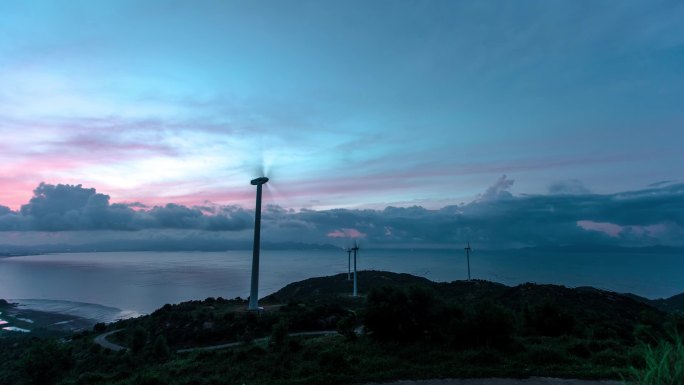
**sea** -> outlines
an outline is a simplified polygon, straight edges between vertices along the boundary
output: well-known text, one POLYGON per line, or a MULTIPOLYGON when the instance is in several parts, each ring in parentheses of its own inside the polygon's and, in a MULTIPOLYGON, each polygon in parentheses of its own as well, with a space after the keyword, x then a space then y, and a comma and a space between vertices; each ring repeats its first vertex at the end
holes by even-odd
MULTIPOLYGON (((0 297, 30 309, 65 313, 106 322, 150 313, 164 305, 211 297, 246 298, 249 293, 252 254, 250 250, 218 252, 91 252, 47 254, 0 258, 0 297)), ((622 293, 633 293, 649 298, 665 298, 684 292, 684 255, 674 253, 547 251, 532 249, 515 250, 475 250, 470 257, 470 271, 472 279, 481 279, 512 285, 528 282, 563 285, 568 287, 589 286, 622 293)), ((443 250, 417 250, 361 249, 357 257, 357 270, 383 270, 416 275, 435 281, 450 281, 468 279, 468 263, 463 249, 443 250)), ((347 273, 350 265, 348 255, 344 250, 261 250, 259 297, 270 294, 290 283, 308 278, 347 273)))

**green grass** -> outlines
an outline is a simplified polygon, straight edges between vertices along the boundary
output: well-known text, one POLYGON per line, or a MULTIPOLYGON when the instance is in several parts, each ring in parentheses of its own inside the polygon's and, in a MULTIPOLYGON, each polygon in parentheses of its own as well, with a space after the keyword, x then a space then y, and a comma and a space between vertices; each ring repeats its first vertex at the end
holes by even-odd
POLYGON ((669 338, 661 339, 657 344, 653 345, 644 343, 637 348, 643 360, 643 367, 638 368, 632 367, 630 370, 630 375, 629 382, 641 385, 684 385, 684 344, 681 337, 676 330, 670 333, 669 338))

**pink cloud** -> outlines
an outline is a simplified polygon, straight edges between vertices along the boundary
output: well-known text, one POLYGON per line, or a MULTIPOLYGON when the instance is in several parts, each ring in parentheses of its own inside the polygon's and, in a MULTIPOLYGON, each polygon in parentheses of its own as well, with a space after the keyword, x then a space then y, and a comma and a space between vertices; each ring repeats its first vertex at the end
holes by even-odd
POLYGON ((607 222, 597 222, 586 220, 577 221, 577 225, 585 230, 592 231, 596 231, 601 232, 608 235, 612 237, 618 237, 619 235, 624 229, 622 226, 615 224, 607 222))
POLYGON ((367 235, 354 228, 343 228, 341 229, 337 229, 327 234, 328 237, 335 238, 353 238, 351 239, 367 237, 365 236, 367 235))
POLYGON ((629 225, 623 226, 607 222, 597 222, 586 220, 577 221, 577 225, 585 230, 601 232, 612 237, 616 238, 623 234, 630 232, 639 237, 650 236, 656 236, 661 235, 667 232, 668 228, 667 224, 662 223, 647 225, 629 225))

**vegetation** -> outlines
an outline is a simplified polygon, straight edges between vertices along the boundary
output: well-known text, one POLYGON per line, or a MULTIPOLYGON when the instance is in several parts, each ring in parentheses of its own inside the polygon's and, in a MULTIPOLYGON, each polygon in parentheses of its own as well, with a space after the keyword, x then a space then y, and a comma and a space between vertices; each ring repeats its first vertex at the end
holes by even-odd
POLYGON ((165 306, 147 316, 106 325, 97 323, 92 330, 57 338, 41 338, 5 334, 0 340, 0 384, 297 384, 344 384, 412 378, 545 376, 583 378, 620 378, 642 384, 681 384, 684 352, 681 338, 684 321, 631 298, 592 289, 570 289, 559 286, 525 284, 513 288, 484 281, 437 283, 408 275, 383 272, 361 272, 359 283, 368 296, 351 298, 346 274, 303 281, 286 287, 262 301, 267 310, 257 313, 246 311, 246 300, 214 298, 165 306), (108 339, 129 348, 116 353, 93 343, 94 336, 113 330, 123 330, 108 339), (182 352, 177 349, 239 342, 231 348, 182 352), (340 335, 296 336, 297 331, 338 331, 340 335))
POLYGON ((632 367, 630 371, 630 378, 635 384, 646 385, 679 385, 684 384, 684 342, 677 326, 671 327, 668 337, 661 339, 654 345, 643 343, 638 346, 639 355, 644 359, 643 365, 637 368, 632 367))

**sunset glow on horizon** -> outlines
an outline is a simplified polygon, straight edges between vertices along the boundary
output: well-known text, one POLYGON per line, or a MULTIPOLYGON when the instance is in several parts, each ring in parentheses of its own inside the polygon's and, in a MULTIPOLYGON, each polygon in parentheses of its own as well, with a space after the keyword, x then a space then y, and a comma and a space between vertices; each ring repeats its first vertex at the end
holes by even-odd
MULTIPOLYGON (((613 197, 682 183, 684 101, 684 6, 676 1, 603 3, 527 1, 513 3, 481 1, 438 2, 350 1, 247 1, 165 2, 161 1, 67 2, 32 1, 0 3, 0 188, 0 205, 15 214, 29 202, 39 184, 81 186, 109 196, 109 204, 120 203, 133 207, 195 206, 216 205, 253 209, 254 190, 249 181, 265 172, 270 179, 263 202, 288 210, 374 209, 418 206, 433 210, 488 201, 487 197, 613 197)), ((594 214, 573 218, 574 228, 611 235, 678 227, 680 222, 659 218, 647 223, 629 223, 594 214)), ((366 232, 352 223, 333 227, 327 233, 349 237, 366 232)))

